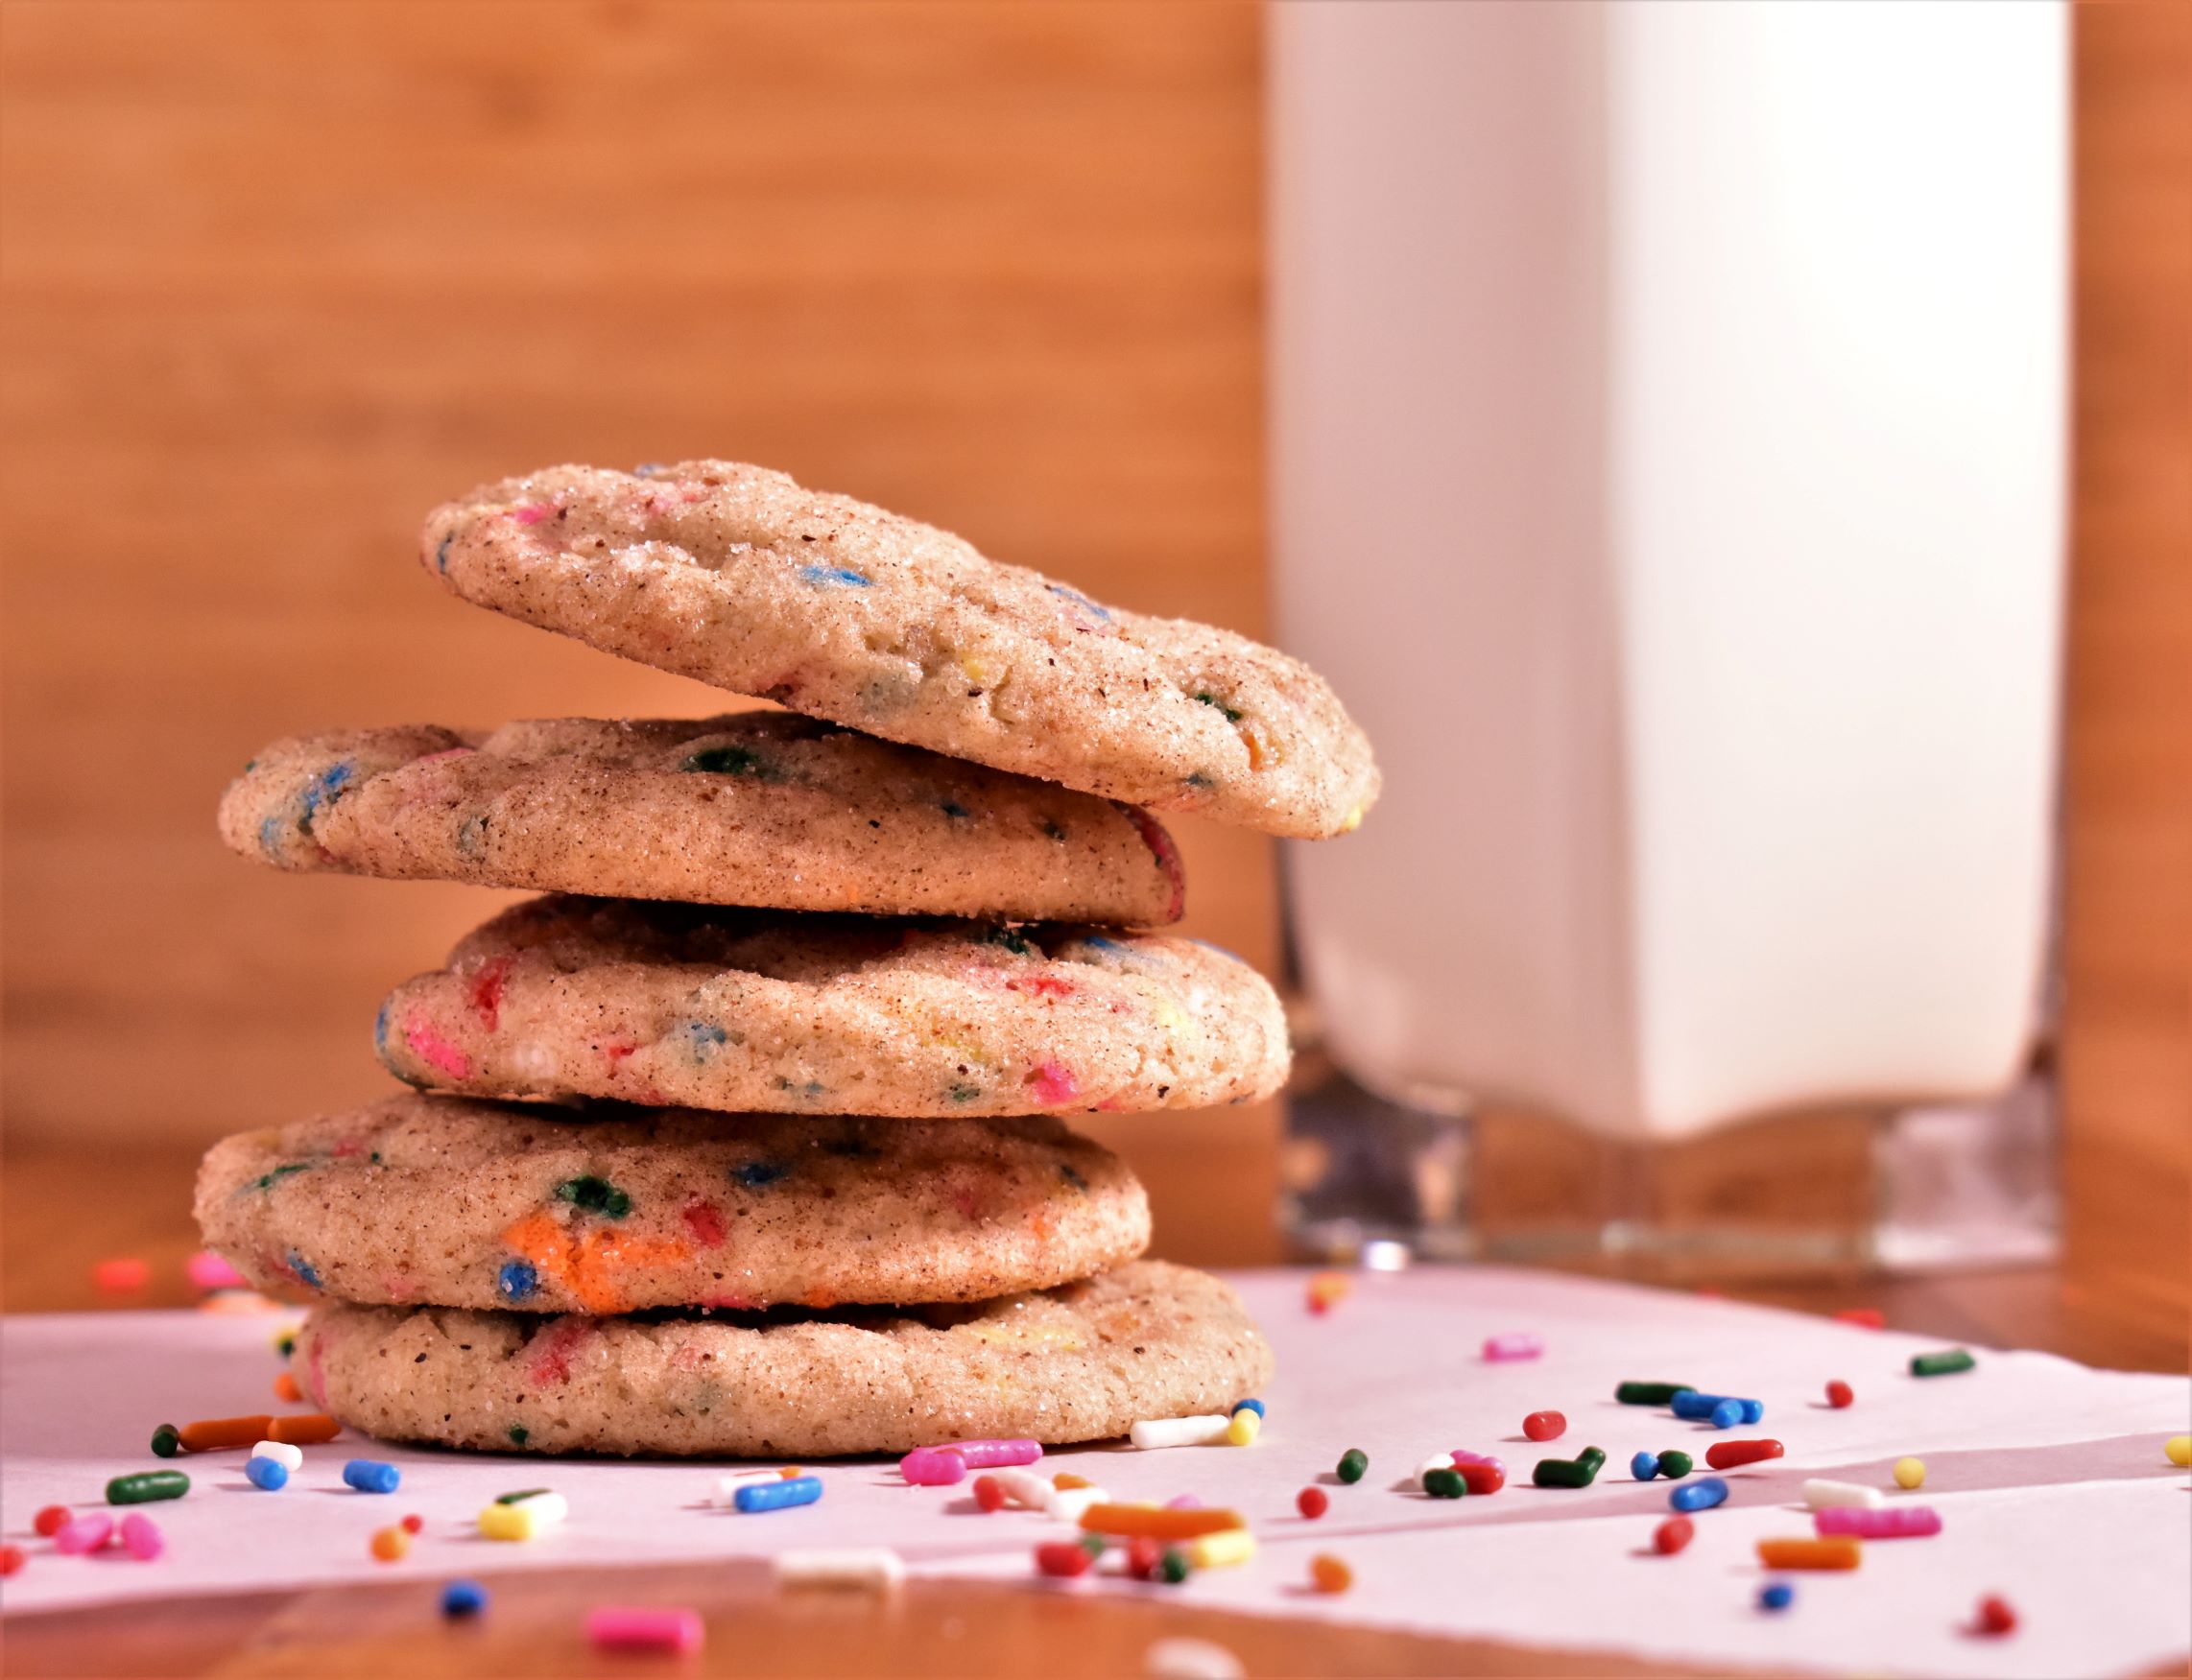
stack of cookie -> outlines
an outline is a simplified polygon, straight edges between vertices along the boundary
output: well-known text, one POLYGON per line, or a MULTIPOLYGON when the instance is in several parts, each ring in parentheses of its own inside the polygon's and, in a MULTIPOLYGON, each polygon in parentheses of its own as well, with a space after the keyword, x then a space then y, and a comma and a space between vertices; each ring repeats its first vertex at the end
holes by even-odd
POLYGON ((429 517, 423 560, 458 595, 615 652, 793 709, 677 722, 534 721, 481 734, 420 725, 284 740, 258 757, 224 797, 220 827, 232 848, 280 868, 451 880, 548 893, 494 917, 382 1005, 375 1049, 411 1090, 356 1111, 224 1140, 204 1159, 196 1204, 207 1241, 259 1287, 318 1297, 295 1350, 298 1380, 344 1423, 385 1437, 495 1449, 776 1456, 894 1451, 965 1436, 1112 1437, 1141 1419, 1221 1410, 1266 1381, 1269 1348, 1223 1283, 1148 1261, 1149 1209, 1133 1174, 1058 1116, 1236 1103, 1275 1091, 1289 1065, 1282 1012, 1263 979, 1213 948, 1150 932, 1182 913, 1183 873, 1154 806, 1308 837, 1353 827, 1378 785, 1366 743, 1323 683, 1299 664, 1225 630, 1110 611, 932 528, 737 463, 701 461, 624 473, 568 466, 484 488, 429 517))

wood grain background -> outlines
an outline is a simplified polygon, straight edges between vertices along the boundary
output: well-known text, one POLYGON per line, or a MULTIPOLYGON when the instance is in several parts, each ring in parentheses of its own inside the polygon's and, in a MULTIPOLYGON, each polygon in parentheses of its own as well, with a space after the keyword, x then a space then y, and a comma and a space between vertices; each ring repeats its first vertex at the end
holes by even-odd
MULTIPOLYGON (((216 1134, 368 1097, 386 1088, 367 1047, 374 1003, 498 902, 461 887, 277 877, 223 852, 210 815, 224 782, 268 738, 343 723, 709 710, 713 695, 452 602, 417 570, 412 536, 426 507, 478 481, 564 458, 624 462, 708 452, 747 458, 913 512, 1131 605, 1265 631, 1261 481, 1259 18, 1250 5, 610 0, 7 0, 0 12, 0 497, 4 497, 5 1102, 10 1151, 79 1150, 95 1171, 173 1176, 216 1134)), ((2184 7, 2128 5, 2080 11, 2079 438, 2069 758, 2069 1152, 2076 1261, 2094 1294, 2184 1313, 2185 1208, 2192 1194, 2192 779, 2183 677, 2192 637, 2184 295, 2192 278, 2192 82, 2184 7)), ((1160 1247, 1188 1259, 1268 1256, 1275 1120, 1266 1109, 1109 1123, 1156 1194, 1160 1247)), ((1273 861, 1261 840, 1182 820, 1196 931, 1274 965, 1273 861)))

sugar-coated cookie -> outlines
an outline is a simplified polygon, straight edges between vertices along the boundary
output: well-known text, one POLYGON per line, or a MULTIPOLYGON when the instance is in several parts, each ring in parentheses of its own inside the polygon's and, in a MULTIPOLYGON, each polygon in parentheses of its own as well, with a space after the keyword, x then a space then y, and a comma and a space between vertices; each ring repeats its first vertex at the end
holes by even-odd
POLYGON ((321 1291, 354 1302, 610 1314, 662 1307, 752 1308, 969 1301, 1061 1284, 1130 1261, 1146 1247, 1150 1219, 1142 1187, 1112 1153, 1048 1119, 903 1121, 707 1114, 677 1109, 497 1103, 402 1093, 360 1110, 231 1137, 213 1147, 199 1171, 196 1210, 205 1241, 262 1290, 321 1291))
POLYGON ((1117 1437, 1141 1419, 1220 1411, 1265 1386, 1273 1370, 1269 1347, 1227 1285, 1190 1268, 1140 1261, 1087 1282, 967 1307, 861 1313, 755 1315, 742 1322, 691 1315, 601 1318, 324 1304, 314 1311, 297 1338, 291 1368, 313 1401, 349 1427, 385 1438, 479 1449, 788 1458, 891 1452, 964 1438, 1030 1437, 1056 1444, 1117 1437))
POLYGON ((1281 835, 1321 838, 1352 828, 1378 794, 1379 777, 1367 740, 1327 685, 1302 663, 1227 629, 1107 608, 1034 571, 991 561, 957 536, 846 497, 806 489, 782 473, 728 461, 696 461, 626 472, 565 464, 478 488, 427 517, 420 551, 427 569, 463 598, 626 657, 887 738, 1142 806, 1187 811, 1281 835))
POLYGON ((1290 1067, 1284 1013, 1269 983, 1240 960, 1189 939, 1072 927, 816 915, 556 896, 512 907, 463 940, 446 968, 399 984, 382 1006, 374 1038, 384 1064, 409 1083, 475 1095, 609 1098, 728 1110, 920 1117, 1205 1107, 1272 1094, 1290 1067))
POLYGON ((221 835, 234 851, 289 869, 324 869, 393 878, 438 878, 495 887, 793 909, 1071 919, 1141 926, 1179 918, 1184 882, 1173 841, 1155 818, 1134 808, 781 713, 752 712, 700 720, 616 722, 579 719, 514 722, 482 736, 429 725, 363 729, 284 740, 267 747, 227 791, 220 807, 221 835))

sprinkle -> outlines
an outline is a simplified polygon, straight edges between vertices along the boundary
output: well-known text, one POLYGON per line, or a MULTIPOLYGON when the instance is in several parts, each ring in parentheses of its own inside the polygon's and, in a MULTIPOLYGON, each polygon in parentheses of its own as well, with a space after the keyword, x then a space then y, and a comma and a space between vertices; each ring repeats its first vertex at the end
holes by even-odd
POLYGON ((1639 1481, 1647 1481, 1655 1479, 1658 1472, 1657 1455, 1648 1451, 1640 1451, 1632 1457, 1631 1467, 1632 1478, 1639 1481))
POLYGON ((107 1546, 114 1533, 114 1520, 102 1513, 91 1513, 72 1520, 61 1527, 54 1536, 55 1550, 66 1555, 84 1555, 107 1546))
POLYGON ((106 1486, 106 1500, 108 1504, 131 1504, 180 1499, 189 1491, 190 1479, 184 1472, 170 1470, 158 1470, 127 1475, 110 1479, 106 1486))
POLYGON ((171 1424, 164 1423, 156 1427, 151 1438, 150 1447, 155 1455, 169 1459, 178 1455, 181 1450, 179 1432, 171 1424))
POLYGON ((405 1515, 400 1521, 398 1526, 407 1533, 416 1536, 422 1531, 424 1523, 423 1517, 415 1513, 405 1515))
POLYGON ((277 1374, 272 1386, 272 1390, 277 1400, 291 1404, 299 1403, 303 1397, 294 1376, 286 1370, 277 1374))
POLYGON ((1694 1384, 1632 1381, 1617 1384, 1615 1398, 1620 1404, 1637 1406, 1668 1406, 1677 1392, 1695 1391, 1694 1384))
POLYGON ((1194 1538, 1247 1526, 1240 1512, 1219 1508, 1175 1509, 1133 1504, 1098 1503, 1089 1507, 1079 1519, 1081 1527, 1086 1531, 1131 1537, 1143 1536, 1167 1541, 1194 1538))
POLYGON ((1086 1479, 1069 1472, 1060 1472, 1051 1479, 1053 1487, 1061 1490, 1084 1489, 1095 1485, 1086 1479))
POLYGON ((12 1576, 24 1567, 28 1557, 21 1548, 12 1545, 0 1546, 0 1577, 12 1576))
POLYGON ((1529 1413, 1522 1422, 1522 1431, 1526 1437, 1533 1442, 1541 1442, 1559 1438, 1566 1430, 1566 1420, 1563 1414, 1556 1410, 1541 1410, 1529 1413))
POLYGON ((911 1485, 951 1485, 965 1479, 967 1473, 966 1459, 957 1454, 938 1449, 917 1449, 900 1460, 901 1477, 911 1485))
POLYGON ((2005 1636, 2015 1631, 2018 1620, 2015 1611, 2001 1597, 1989 1595, 1979 1601, 1975 1617, 1975 1631, 1988 1636, 2005 1636))
POLYGON ((1910 1361, 1910 1375, 1920 1378, 1958 1373, 1972 1369, 1976 1362, 1973 1356, 1966 1349, 1956 1348, 1913 1356, 1910 1361))
POLYGON ((1222 1414, 1207 1414, 1199 1416, 1145 1420, 1134 1423, 1130 1432, 1131 1444, 1139 1449, 1152 1449, 1226 1444, 1229 1439, 1231 1418, 1222 1414))
POLYGON ((143 1513, 131 1512, 123 1518, 119 1527, 119 1541, 133 1560, 141 1562, 155 1561, 163 1553, 165 1547, 164 1536, 156 1525, 143 1513))
POLYGON ((1369 1461, 1368 1455, 1358 1448, 1349 1448, 1342 1456, 1336 1468, 1336 1473, 1343 1483, 1352 1484, 1360 1481, 1367 1472, 1369 1461))
POLYGON ((1246 1671, 1238 1657, 1226 1646, 1199 1638, 1173 1636, 1155 1640, 1143 1653, 1143 1670, 1154 1680, 1241 1680, 1246 1671))
POLYGON ((1048 1514, 1060 1520, 1076 1523, 1091 1508, 1110 1502, 1110 1497, 1103 1488, 1092 1486, 1086 1488, 1067 1490, 1054 1490, 1043 1507, 1048 1514))
POLYGON ((1540 1459, 1533 1471, 1533 1483, 1539 1487, 1582 1488, 1590 1485, 1605 1460, 1605 1453, 1594 1447, 1585 1447, 1573 1460, 1540 1459))
POLYGON ((1084 1548, 1071 1541, 1045 1543, 1035 1548, 1034 1558, 1038 1573, 1049 1577, 1073 1577, 1086 1574, 1092 1567, 1095 1560, 1084 1548))
POLYGON ((193 1453, 234 1447, 245 1447, 269 1434, 274 1420, 268 1413, 251 1416, 193 1422, 182 1426, 178 1432, 178 1440, 182 1449, 193 1453))
POLYGON ((1468 1493, 1474 1495, 1487 1495, 1500 1492, 1505 1484, 1505 1467, 1495 1459, 1481 1459, 1457 1453, 1453 1455, 1455 1472, 1461 1477, 1468 1493))
POLYGON ((39 1509, 34 1519, 34 1531, 40 1537, 51 1538, 60 1532, 72 1519, 73 1514, 67 1505, 54 1504, 39 1509))
POLYGON ((1430 1497, 1441 1499, 1459 1499, 1469 1490, 1461 1473, 1450 1465, 1446 1467, 1434 1469, 1424 1474, 1421 1479, 1424 1492, 1430 1497))
POLYGON ((560 1524, 567 1518, 569 1509, 565 1497, 547 1488, 533 1488, 499 1495, 495 1503, 506 1508, 518 1509, 528 1512, 538 1527, 560 1524))
POLYGON ((1879 1309, 1862 1308, 1838 1311, 1831 1315, 1835 1321, 1865 1329, 1876 1330, 1883 1329, 1885 1322, 1884 1314, 1879 1309))
POLYGON ((1312 1275, 1307 1284, 1307 1306, 1312 1313, 1322 1314, 1349 1293, 1352 1286, 1350 1278, 1343 1272, 1325 1271, 1312 1275))
POLYGON ((584 1623, 587 1639, 596 1649, 647 1650, 689 1654, 702 1649, 706 1632, 702 1617, 696 1610, 643 1607, 601 1606, 588 1612, 584 1623))
POLYGON ((1847 1382, 1837 1379, 1827 1383, 1824 1392, 1827 1404, 1834 1408, 1847 1408, 1854 1401, 1854 1391, 1847 1382))
POLYGON ((1253 1445, 1258 1437, 1263 1420, 1259 1412, 1243 1408, 1233 1412, 1228 1425, 1227 1438, 1233 1446, 1246 1447, 1253 1445))
POLYGON ((1657 1468, 1660 1476, 1670 1479, 1680 1479, 1691 1474, 1694 1467, 1694 1461, 1690 1454, 1678 1450, 1666 1450, 1657 1455, 1657 1468))
POLYGON ((91 1268, 95 1288, 107 1292, 129 1292, 143 1289, 150 1280, 151 1270, 148 1261, 133 1257, 116 1257, 100 1261, 91 1268))
POLYGON ((512 1504, 494 1503, 484 1507, 477 1518, 478 1530, 484 1538, 496 1541, 522 1542, 536 1538, 547 1525, 541 1524, 528 1503, 512 1504))
POLYGON ((1012 1504, 1023 1509, 1045 1510, 1058 1490, 1042 1478, 1025 1470, 1008 1468, 978 1477, 975 1484, 976 1502, 986 1509, 995 1508, 987 1502, 994 1499, 998 1505, 1012 1504))
POLYGON ((1260 1419, 1266 1415, 1266 1407, 1264 1402, 1255 1398, 1247 1398, 1236 1403, 1230 1410, 1236 1415, 1244 1410, 1253 1411, 1260 1419))
POLYGON ((505 1300, 514 1303, 528 1300, 539 1290, 537 1269, 524 1260, 506 1262, 497 1272, 496 1287, 498 1295, 505 1300))
POLYGON ((1726 1480, 1716 1477, 1704 1477, 1694 1482, 1687 1482, 1673 1489, 1669 1499, 1670 1506, 1679 1513, 1689 1514, 1717 1506, 1725 1502, 1729 1494, 1726 1480))
POLYGON ((772 1511, 814 1503, 821 1499, 823 1489, 820 1478, 804 1476, 763 1483, 753 1483, 740 1489, 733 1497, 737 1511, 750 1514, 772 1511))
POLYGON ((458 1579, 450 1582, 444 1588, 441 1602, 441 1615, 449 1619, 465 1619, 481 1614, 487 1608, 488 1594, 478 1582, 468 1579, 458 1579))
POLYGON ((861 573, 846 567, 817 564, 809 564, 798 568, 798 575, 805 581, 818 586, 846 586, 865 588, 872 585, 872 580, 861 573))
POLYGON ((1695 1421, 1708 1421, 1717 1429, 1731 1428, 1740 1423, 1753 1425, 1763 1421, 1763 1403, 1753 1400, 1706 1394, 1692 1389, 1677 1391, 1668 1404, 1678 1417, 1695 1421))
POLYGON ((1486 1338, 1482 1346, 1483 1360, 1493 1361, 1522 1361, 1539 1358, 1543 1352, 1543 1343, 1537 1336, 1528 1333, 1508 1333, 1486 1338))
POLYGON ((554 1195, 557 1199, 572 1204, 584 1212, 599 1214, 612 1219, 622 1219, 631 1212, 631 1197, 606 1179, 589 1174, 564 1181, 556 1187, 554 1195))
POLYGON ((1298 1494, 1296 1503, 1298 1510, 1303 1518, 1313 1520, 1322 1517, 1329 1508, 1329 1498, 1322 1488, 1308 1485, 1298 1494))
POLYGON ((1353 1574, 1350 1567, 1343 1560, 1332 1554, 1320 1554, 1313 1556, 1310 1563, 1311 1584, 1318 1593, 1336 1595, 1347 1591, 1353 1583, 1353 1574))
POLYGON ((1255 1555, 1256 1542, 1252 1533, 1244 1526, 1201 1535, 1188 1541, 1186 1549, 1189 1563, 1195 1570, 1235 1566, 1248 1562, 1255 1555))
POLYGON ((1488 1467, 1504 1475, 1505 1469, 1503 1461, 1496 1456, 1482 1455, 1455 1448, 1450 1455, 1451 1460, 1457 1467, 1465 1468, 1472 1466, 1488 1467))
POLYGON ((951 1484, 963 1479, 965 1471, 1027 1465, 1038 1462, 1043 1455, 1040 1443, 1029 1438, 981 1438, 915 1449, 901 1458, 899 1467, 907 1481, 951 1484), (938 1460, 947 1455, 959 1463, 956 1473, 938 1460))
POLYGON ((2192 1434, 2181 1434, 2168 1438, 2164 1445, 2164 1453, 2168 1462, 2180 1467, 2192 1466, 2192 1434))
POLYGON ((397 1562, 409 1552, 412 1537, 399 1526, 375 1530, 369 1545, 372 1557, 384 1562, 397 1562))
POLYGON ((1875 1508, 1885 1504, 1885 1495, 1880 1489, 1869 1485, 1836 1480, 1815 1479, 1804 1481, 1801 1491, 1805 1503, 1814 1512, 1843 1506, 1875 1508))
POLYGON ((1822 1536, 1847 1535, 1866 1539, 1883 1539, 1930 1536, 1942 1532, 1942 1524, 1939 1513, 1931 1507, 1920 1505, 1899 1505, 1886 1508, 1842 1506, 1821 1509, 1814 1513, 1814 1529, 1822 1536))
POLYGON ((1781 1442, 1775 1439, 1761 1438, 1718 1443, 1707 1449, 1706 1463, 1714 1469, 1727 1469, 1783 1456, 1785 1451, 1781 1442))
POLYGON ((265 1491, 278 1491, 285 1487, 291 1477, 291 1467, 278 1459, 257 1455, 248 1459, 244 1469, 245 1478, 252 1486, 265 1491))
POLYGON ((1687 1516, 1679 1515, 1664 1520, 1656 1526, 1653 1539, 1654 1550, 1661 1555, 1674 1555, 1682 1550, 1694 1536, 1695 1526, 1687 1516))
POLYGON ((902 1586, 907 1570, 903 1558, 895 1550, 878 1547, 793 1550, 779 1553, 774 1562, 774 1577, 779 1587, 806 1587, 892 1592, 902 1586))
POLYGON ((1898 1458, 1893 1467, 1893 1478, 1900 1488, 1912 1490, 1921 1487, 1926 1478, 1926 1467, 1922 1460, 1912 1455, 1898 1458))
POLYGON ((724 1475, 718 1479, 711 1503, 719 1509, 735 1509, 735 1495, 743 1487, 760 1482, 770 1482, 785 1479, 777 1470, 765 1468, 751 1468, 724 1475))
POLYGON ((1153 1577, 1167 1584, 1177 1585, 1185 1582, 1190 1572, 1190 1564, 1186 1553, 1177 1548, 1166 1548, 1163 1551, 1153 1577))
POLYGON ((1764 1539, 1756 1543, 1756 1551, 1763 1568, 1778 1570, 1851 1570, 1860 1566, 1862 1551, 1859 1542, 1852 1538, 1839 1536, 1830 1538, 1764 1539))
POLYGON ((1771 1612, 1778 1612, 1786 1609, 1793 1603, 1795 1596, 1794 1587, 1789 1583, 1775 1581, 1762 1586, 1757 1597, 1760 1609, 1771 1612))
MULTIPOLYGON (((332 1439, 341 1432, 341 1425, 333 1417, 323 1413, 305 1413, 261 1419, 263 1437, 278 1442, 304 1445, 322 1444, 332 1439)), ((183 1445, 191 1446, 186 1429, 183 1445)))
POLYGON ((346 1485, 360 1492, 375 1494, 389 1494, 397 1490, 401 1478, 400 1470, 392 1463, 353 1458, 345 1464, 341 1478, 346 1485))

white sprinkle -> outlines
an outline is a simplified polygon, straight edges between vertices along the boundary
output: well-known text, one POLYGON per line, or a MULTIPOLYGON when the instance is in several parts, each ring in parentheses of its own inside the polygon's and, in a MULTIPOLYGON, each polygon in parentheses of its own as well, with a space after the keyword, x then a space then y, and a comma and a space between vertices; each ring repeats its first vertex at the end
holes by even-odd
POLYGON ((893 1591, 905 1581, 905 1563, 898 1552, 886 1547, 794 1550, 779 1553, 774 1562, 775 1580, 782 1586, 847 1587, 881 1592, 893 1591))
POLYGON ((1230 1425, 1229 1415, 1211 1414, 1192 1417, 1143 1420, 1132 1425, 1130 1436, 1132 1445, 1139 1449, 1150 1449, 1227 1444, 1230 1425))
POLYGON ((560 1524, 567 1518, 569 1509, 567 1499, 555 1491, 543 1491, 508 1503, 521 1507, 530 1514, 537 1526, 544 1527, 560 1524))
POLYGON ((1156 1680, 1238 1680, 1247 1672, 1239 1659, 1228 1648, 1206 1640, 1182 1637, 1168 1637, 1153 1642, 1144 1654, 1145 1672, 1156 1680))
POLYGON ((301 1450, 297 1445, 262 1439, 251 1450, 250 1456, 266 1457, 279 1462, 288 1470, 294 1472, 301 1467, 303 1460, 301 1450))
POLYGON ((1007 1467, 984 1473, 991 1478, 1009 1503, 1025 1509, 1047 1510, 1057 1490, 1047 1479, 1027 1469, 1007 1467))
POLYGON ((1808 1507, 1815 1511, 1837 1507, 1879 1508, 1887 1503, 1883 1491, 1868 1485, 1825 1479, 1807 1479, 1802 1485, 1802 1494, 1808 1507))
POLYGON ((1050 1516, 1077 1524, 1090 1506, 1109 1503, 1108 1495, 1101 1487, 1062 1489, 1053 1488, 1045 1507, 1050 1516))
POLYGON ((1455 1468, 1455 1461, 1450 1452, 1446 1452, 1434 1455, 1419 1465, 1415 1473, 1418 1481, 1435 1470, 1451 1470, 1455 1468))

